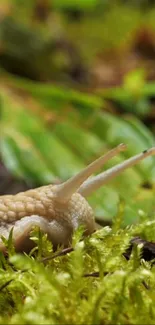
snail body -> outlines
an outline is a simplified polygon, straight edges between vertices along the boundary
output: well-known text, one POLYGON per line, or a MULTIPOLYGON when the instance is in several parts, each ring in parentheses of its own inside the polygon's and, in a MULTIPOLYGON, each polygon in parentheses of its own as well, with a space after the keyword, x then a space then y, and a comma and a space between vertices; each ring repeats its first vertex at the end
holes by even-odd
MULTIPOLYGON (((47 234, 54 247, 58 245, 63 245, 68 246, 71 241, 73 232, 81 225, 83 226, 85 235, 90 235, 96 230, 94 214, 92 209, 86 199, 89 195, 125 169, 137 163, 148 156, 155 154, 155 148, 152 148, 143 152, 108 170, 96 176, 88 178, 94 173, 105 163, 111 158, 120 152, 126 150, 125 144, 121 144, 93 162, 76 175, 72 177, 64 183, 56 185, 49 185, 30 190, 13 195, 4 195, 0 196, 0 236, 8 238, 11 229, 13 228, 13 241, 17 251, 27 251, 32 247, 32 242, 30 239, 30 232, 34 226, 38 226, 43 232, 47 234)), ((5 251, 5 247, 3 242, 0 238, 0 250, 5 251)))

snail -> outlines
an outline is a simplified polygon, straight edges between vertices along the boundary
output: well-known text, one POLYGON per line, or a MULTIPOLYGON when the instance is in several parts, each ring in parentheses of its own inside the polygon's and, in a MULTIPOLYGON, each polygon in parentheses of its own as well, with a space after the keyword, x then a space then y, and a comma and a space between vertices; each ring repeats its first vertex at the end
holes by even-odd
MULTIPOLYGON (((111 168, 95 176, 89 177, 106 163, 110 159, 115 156, 120 152, 126 150, 126 144, 119 144, 118 146, 109 151, 104 155, 94 161, 76 175, 63 183, 55 185, 48 185, 33 189, 13 195, 4 195, 0 196, 0 237, 2 236, 7 239, 12 228, 13 228, 13 232, 12 236, 14 245, 17 251, 27 251, 31 249, 33 243, 30 238, 30 232, 34 226, 38 226, 43 233, 47 233, 48 237, 51 241, 54 247, 61 245, 67 246, 70 242, 74 231, 81 225, 84 227, 84 235, 91 235, 96 229, 96 225, 93 210, 87 201, 86 198, 102 186, 108 181, 120 173, 127 168, 133 166, 143 159, 147 157, 155 154, 155 146, 138 154, 111 168)), ((5 251, 6 249, 4 242, 0 238, 0 251, 5 251)))

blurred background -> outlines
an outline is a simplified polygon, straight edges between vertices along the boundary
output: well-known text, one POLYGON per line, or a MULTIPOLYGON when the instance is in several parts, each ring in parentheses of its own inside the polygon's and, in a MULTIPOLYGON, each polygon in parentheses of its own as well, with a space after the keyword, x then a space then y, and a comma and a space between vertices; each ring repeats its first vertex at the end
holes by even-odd
MULTIPOLYGON (((155 1, 139 0, 119 1, 93 0, 0 0, 0 195, 14 193, 45 184, 62 182, 76 173, 93 160, 119 143, 123 142, 128 145, 128 150, 106 164, 106 169, 121 161, 154 145, 155 119, 155 1)), ((112 220, 119 212, 120 201, 124 205, 122 225, 130 224, 144 218, 154 218, 155 212, 155 158, 148 158, 136 166, 129 169, 92 195, 89 200, 94 210, 97 221, 104 225, 110 224, 112 220)))

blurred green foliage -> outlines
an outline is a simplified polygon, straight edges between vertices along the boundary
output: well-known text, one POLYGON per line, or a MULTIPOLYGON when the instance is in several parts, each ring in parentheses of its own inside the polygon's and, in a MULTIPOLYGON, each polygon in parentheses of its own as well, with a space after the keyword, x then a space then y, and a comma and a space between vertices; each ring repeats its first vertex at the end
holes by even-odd
MULTIPOLYGON (((121 63, 134 47, 135 30, 146 23, 154 30, 153 19, 154 8, 148 9, 144 18, 142 8, 129 6, 115 2, 113 5, 100 1, 75 2, 65 1, 40 1, 22 1, 2 1, 0 9, 1 15, 0 28, 0 62, 1 72, 0 79, 1 139, 1 156, 6 166, 17 178, 23 178, 35 186, 53 182, 58 178, 61 182, 72 176, 97 157, 121 142, 125 142, 128 146, 128 151, 114 159, 105 166, 105 169, 141 151, 154 145, 153 127, 147 128, 145 120, 152 112, 152 107, 150 99, 154 97, 155 91, 154 81, 148 81, 148 71, 144 65, 122 70, 123 78, 119 76, 118 72, 108 81, 112 84, 107 87, 96 72, 96 64, 101 69, 104 62, 102 75, 104 76, 106 59, 113 72, 116 70, 115 64, 119 63, 121 69, 121 63), (116 60, 111 61, 104 54, 108 49, 111 59, 116 54, 116 60), (113 86, 113 79, 117 79, 117 85, 113 86), (87 9, 94 7, 93 12, 87 9)), ((94 209, 97 220, 110 221, 117 213, 119 201, 125 199, 126 206, 124 214, 124 224, 139 221, 139 210, 144 210, 151 218, 154 213, 153 202, 155 173, 154 158, 148 158, 137 166, 126 171, 106 186, 95 193, 89 200, 94 209)))

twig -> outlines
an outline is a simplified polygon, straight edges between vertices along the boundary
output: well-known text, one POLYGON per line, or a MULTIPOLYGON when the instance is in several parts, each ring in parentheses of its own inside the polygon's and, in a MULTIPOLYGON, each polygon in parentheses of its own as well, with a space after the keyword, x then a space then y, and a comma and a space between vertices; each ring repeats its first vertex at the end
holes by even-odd
POLYGON ((99 272, 95 272, 91 273, 87 273, 82 276, 84 277, 99 277, 99 272))
POLYGON ((40 262, 45 262, 49 260, 53 259, 60 256, 63 256, 75 250, 73 249, 75 248, 70 247, 68 248, 66 248, 59 252, 55 254, 41 259, 40 262))
POLYGON ((11 279, 9 280, 4 284, 0 287, 0 292, 10 284, 13 280, 14 279, 11 279))
POLYGON ((148 285, 147 284, 145 281, 142 281, 142 283, 147 290, 150 290, 150 286, 148 285))
MULTIPOLYGON (((98 273, 100 272, 94 272, 92 273, 87 273, 82 276, 85 277, 97 277, 98 278, 100 274, 98 273)), ((145 281, 142 281, 143 286, 148 290, 150 290, 150 288, 146 283, 145 281)), ((113 274, 109 272, 104 272, 104 276, 108 275, 109 274, 113 274)))

